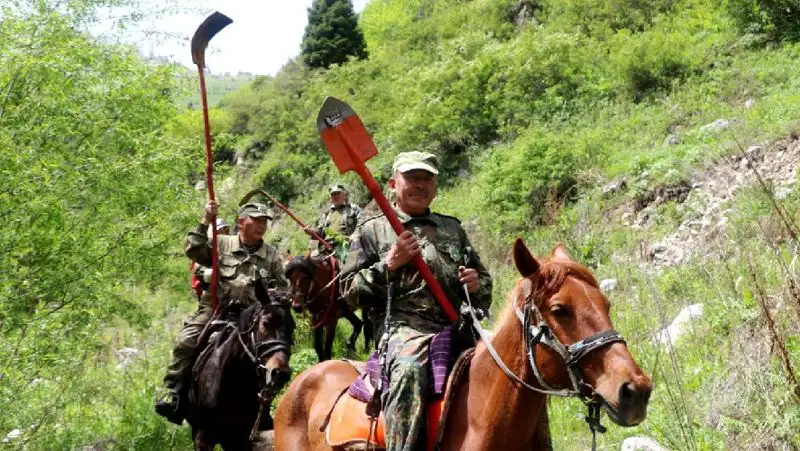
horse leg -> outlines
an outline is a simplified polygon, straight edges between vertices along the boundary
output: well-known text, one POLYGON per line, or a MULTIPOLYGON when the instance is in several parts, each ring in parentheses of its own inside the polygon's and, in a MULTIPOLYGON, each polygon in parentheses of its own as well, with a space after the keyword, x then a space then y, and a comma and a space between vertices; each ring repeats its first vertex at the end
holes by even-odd
POLYGON ((354 352, 356 348, 356 342, 358 337, 361 332, 363 325, 363 323, 358 317, 346 304, 347 303, 341 302, 341 316, 345 318, 350 322, 353 327, 353 331, 350 336, 347 345, 347 347, 349 350, 354 352))
POLYGON ((362 310, 363 326, 365 347, 365 351, 369 353, 372 349, 371 347, 371 343, 374 343, 374 326, 371 320, 370 320, 366 311, 362 310))
POLYGON ((331 360, 333 351, 333 346, 338 318, 330 318, 324 326, 326 330, 326 334, 325 349, 326 356, 325 360, 331 360))
POLYGON ((318 362, 321 362, 328 359, 325 358, 325 353, 323 347, 323 335, 322 326, 315 328, 313 334, 313 342, 315 351, 318 357, 318 362))
POLYGON ((216 444, 216 441, 212 433, 205 429, 192 427, 192 438, 194 445, 195 451, 213 451, 216 444))

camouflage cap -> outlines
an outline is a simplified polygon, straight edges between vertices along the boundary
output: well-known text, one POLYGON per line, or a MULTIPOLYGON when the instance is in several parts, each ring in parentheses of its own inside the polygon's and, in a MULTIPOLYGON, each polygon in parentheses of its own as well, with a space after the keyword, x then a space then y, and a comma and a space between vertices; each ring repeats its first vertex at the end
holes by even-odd
POLYGON ((405 152, 398 154, 393 163, 393 173, 399 171, 403 173, 414 170, 424 170, 435 175, 439 172, 437 168, 438 164, 438 160, 436 156, 432 154, 423 152, 413 151, 411 152, 405 152))
POLYGON ((240 217, 248 216, 254 218, 265 217, 269 219, 273 219, 273 217, 266 205, 259 203, 247 203, 239 208, 238 215, 240 217))
POLYGON ((347 192, 346 187, 345 189, 344 185, 340 184, 337 183, 330 186, 329 190, 329 194, 333 194, 339 192, 347 192))

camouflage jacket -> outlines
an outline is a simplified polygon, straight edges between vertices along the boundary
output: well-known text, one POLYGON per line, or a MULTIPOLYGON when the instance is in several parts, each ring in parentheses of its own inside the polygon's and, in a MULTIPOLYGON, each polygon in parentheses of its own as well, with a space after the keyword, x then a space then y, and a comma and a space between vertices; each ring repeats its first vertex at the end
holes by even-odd
MULTIPOLYGON (((288 288, 288 282, 284 275, 280 257, 275 249, 263 242, 252 254, 241 243, 238 235, 221 235, 217 237, 219 256, 219 285, 217 291, 219 300, 223 303, 236 299, 248 304, 256 301, 255 285, 258 280, 265 279, 269 286, 275 285, 279 288, 288 288)), ((186 239, 185 252, 188 257, 199 265, 212 267, 212 247, 207 235, 207 225, 200 224, 196 230, 190 231, 186 239)), ((211 301, 210 293, 204 291, 199 302, 204 305, 210 305, 211 301)))
MULTIPOLYGON (((350 305, 371 306, 370 314, 380 336, 385 315, 388 283, 392 281, 394 296, 391 307, 391 320, 408 324, 425 332, 435 332, 450 323, 413 264, 409 263, 390 274, 384 261, 397 236, 385 216, 381 214, 366 220, 360 224, 351 238, 351 247, 343 273, 345 297, 350 305)), ((459 221, 455 218, 434 213, 413 217, 395 209, 406 230, 412 231, 419 241, 423 256, 456 311, 464 300, 463 289, 458 277, 458 266, 465 266, 476 269, 479 275, 480 289, 475 293, 470 293, 473 306, 487 309, 491 305, 492 280, 469 241, 459 221)))
POLYGON ((326 237, 326 233, 328 229, 332 229, 335 233, 349 237, 354 231, 361 218, 362 211, 360 207, 354 204, 345 203, 344 205, 337 207, 332 204, 321 214, 317 226, 317 231, 322 237, 326 237))

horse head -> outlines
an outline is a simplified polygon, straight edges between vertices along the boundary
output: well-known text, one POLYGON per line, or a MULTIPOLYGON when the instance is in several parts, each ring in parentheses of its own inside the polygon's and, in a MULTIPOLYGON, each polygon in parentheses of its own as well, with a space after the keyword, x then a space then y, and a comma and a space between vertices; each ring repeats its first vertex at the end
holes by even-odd
POLYGON ((289 309, 289 292, 272 289, 266 289, 266 296, 262 295, 258 296, 259 301, 241 314, 239 322, 239 333, 242 338, 249 337, 244 341, 245 351, 258 367, 259 377, 263 377, 264 384, 263 388, 270 392, 276 393, 289 381, 291 374, 289 362, 295 324, 293 317, 289 309))
POLYGON ((633 359, 622 337, 613 329, 609 315, 610 303, 600 289, 596 279, 588 269, 570 258, 561 243, 554 248, 550 259, 536 260, 519 238, 515 243, 513 255, 516 267, 522 278, 518 281, 514 291, 514 310, 522 323, 529 362, 540 386, 556 391, 565 389, 603 407, 613 422, 622 426, 635 426, 645 419, 652 386, 649 378, 633 359))
MULTIPOLYGON (((284 268, 285 273, 290 282, 290 292, 292 309, 299 314, 309 307, 313 314, 315 309, 312 306, 316 297, 324 293, 326 302, 328 299, 327 290, 331 285, 332 272, 330 264, 326 258, 318 259, 307 256, 305 257, 295 257, 288 262, 284 268)), ((327 304, 317 305, 317 310, 327 304)))

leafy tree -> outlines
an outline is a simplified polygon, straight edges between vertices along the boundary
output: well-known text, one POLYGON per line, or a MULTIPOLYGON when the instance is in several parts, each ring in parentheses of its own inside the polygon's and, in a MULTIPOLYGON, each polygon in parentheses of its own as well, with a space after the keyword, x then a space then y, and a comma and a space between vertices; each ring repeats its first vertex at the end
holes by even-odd
POLYGON ((334 64, 344 64, 351 55, 361 59, 367 59, 366 45, 363 34, 358 27, 358 20, 350 0, 315 0, 308 12, 309 21, 307 25, 302 43, 302 50, 303 58, 307 66, 311 68, 327 68, 334 64))
POLYGON ((4 224, 0 231, 0 339, 0 412, 0 431, 33 425, 22 437, 31 448, 70 449, 76 444, 49 446, 42 443, 58 429, 60 412, 66 411, 75 386, 87 371, 86 361, 94 361, 102 350, 100 331, 119 321, 147 327, 151 320, 130 293, 139 290, 149 293, 170 280, 172 255, 180 255, 180 239, 195 219, 197 208, 186 175, 203 159, 189 157, 190 143, 166 130, 178 110, 173 94, 180 91, 178 72, 173 67, 146 65, 133 48, 98 43, 78 30, 93 2, 34 2, 28 7, 3 9, 0 24, 0 107, 0 211, 4 224))
POLYGON ((762 33, 769 39, 777 41, 783 40, 800 41, 800 3, 796 0, 729 0, 728 7, 731 14, 742 30, 749 32, 762 33))

